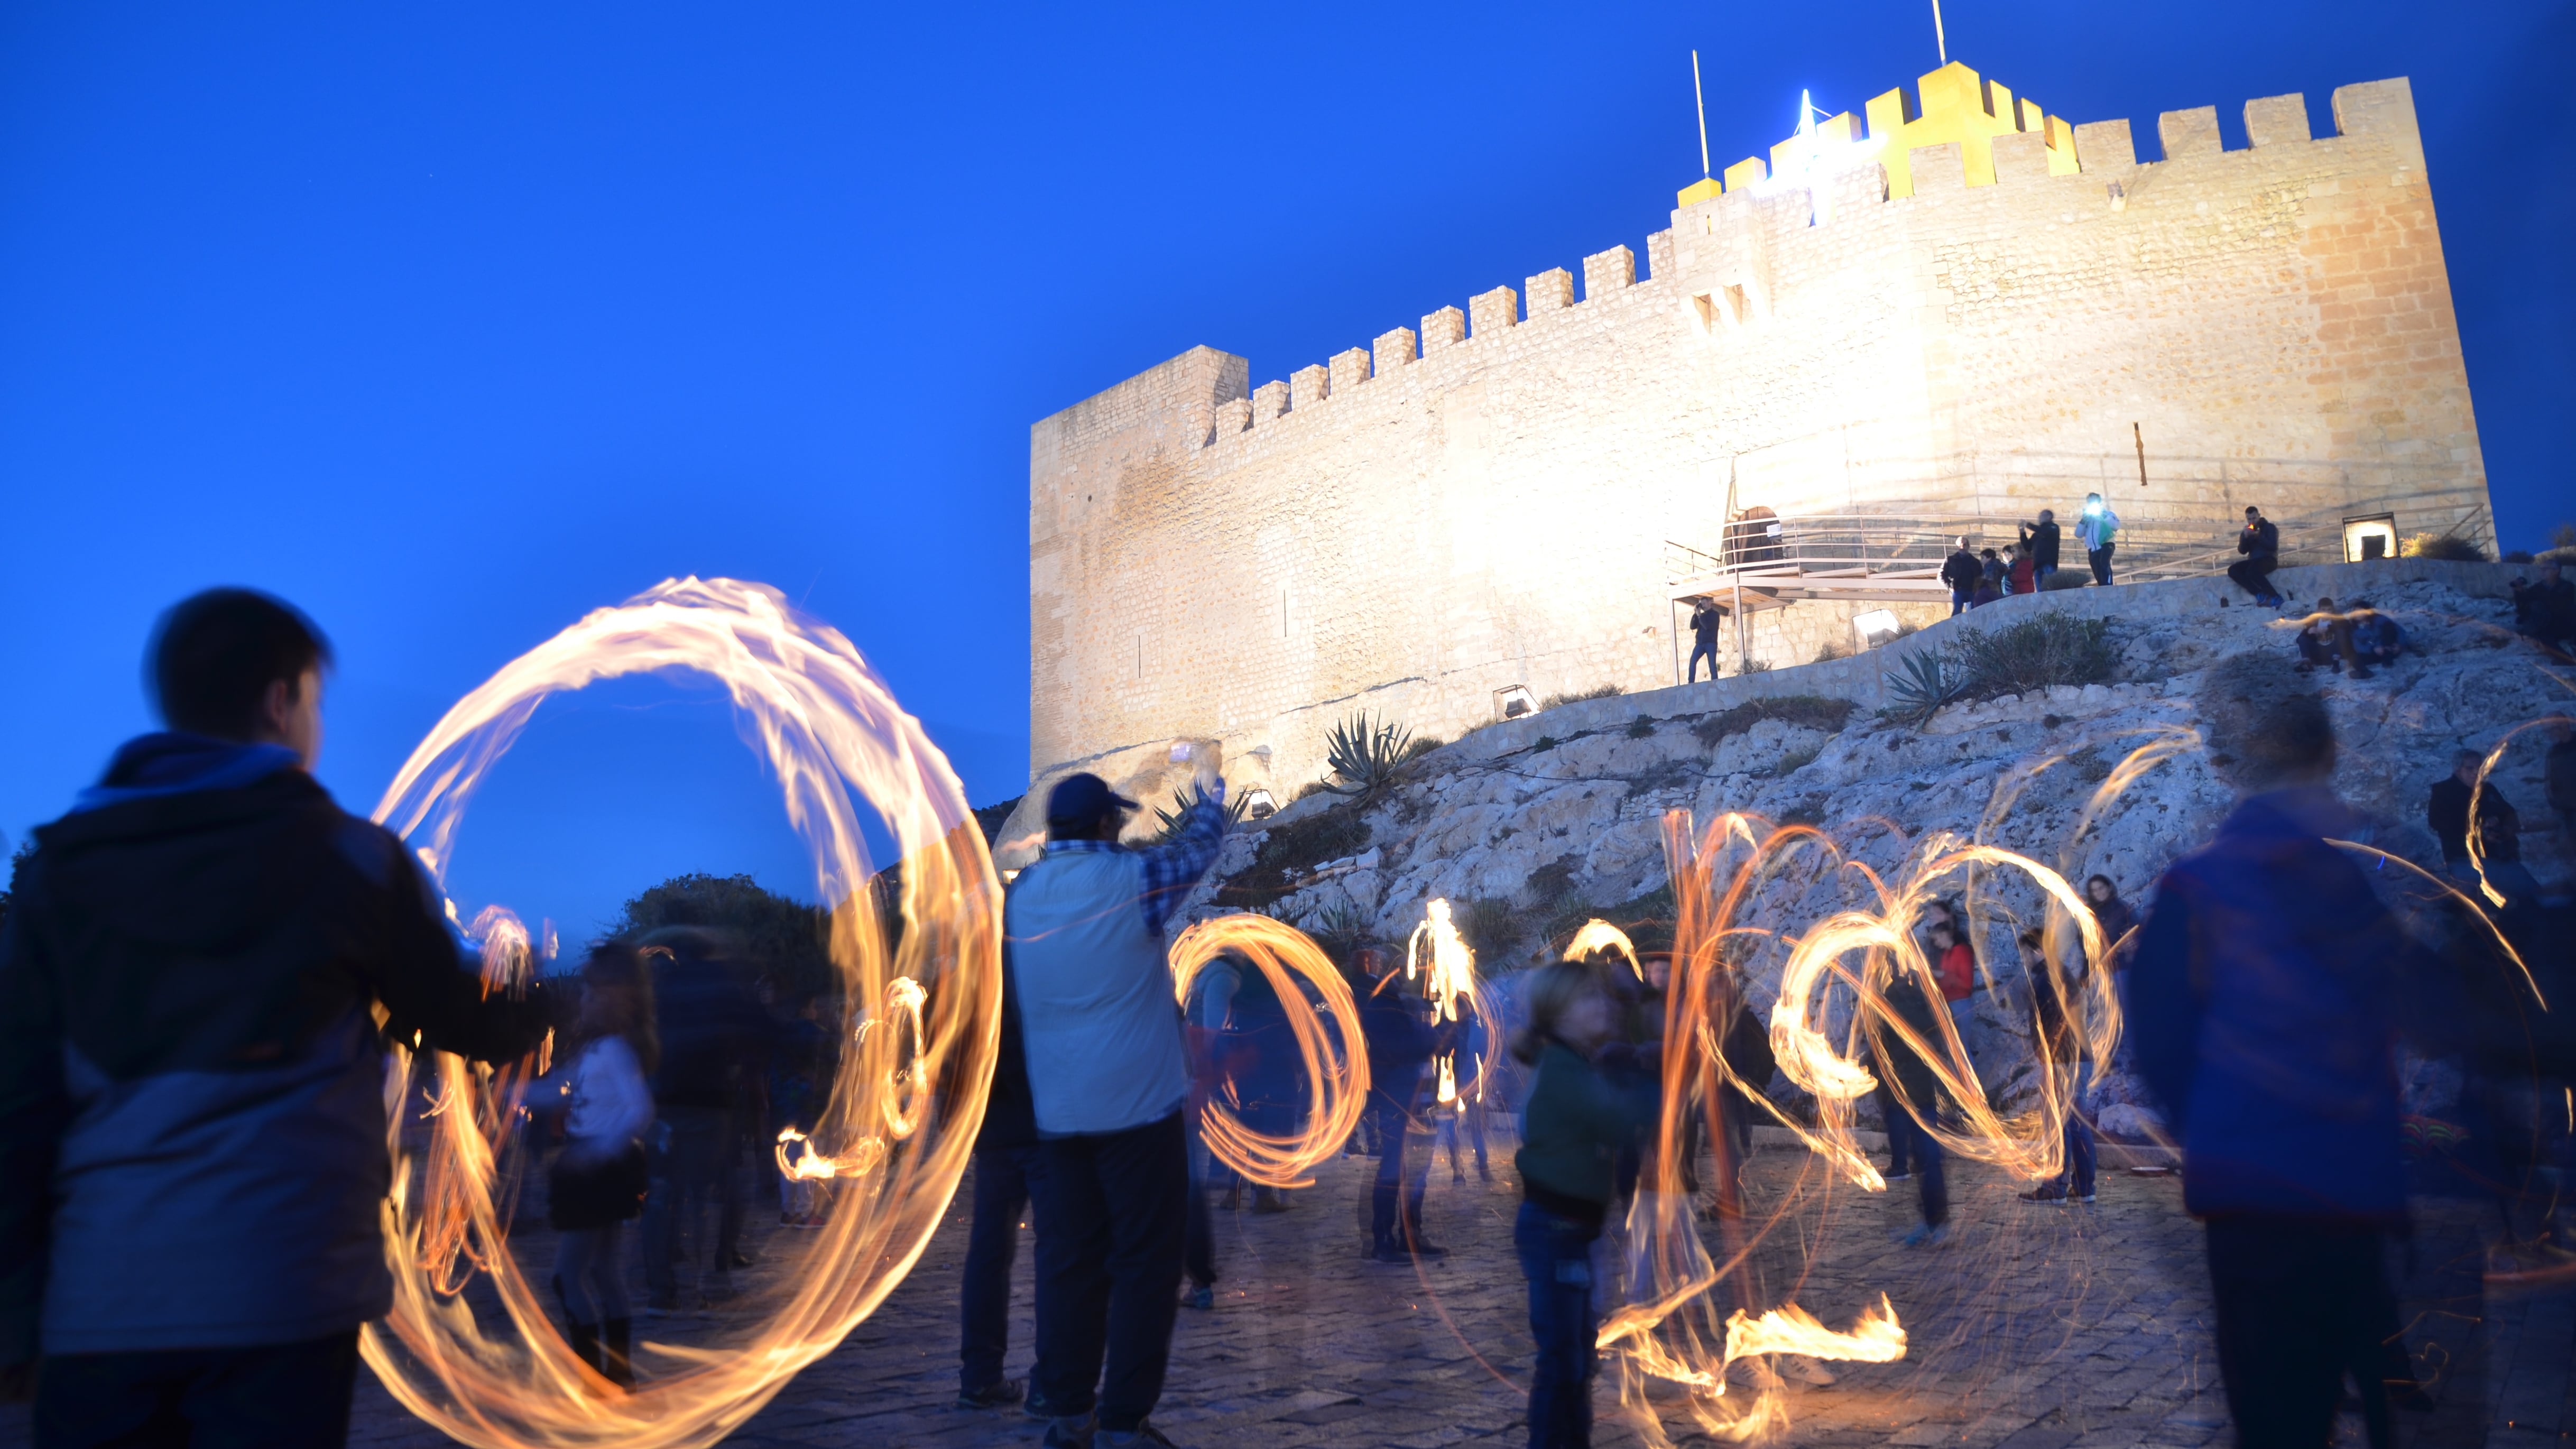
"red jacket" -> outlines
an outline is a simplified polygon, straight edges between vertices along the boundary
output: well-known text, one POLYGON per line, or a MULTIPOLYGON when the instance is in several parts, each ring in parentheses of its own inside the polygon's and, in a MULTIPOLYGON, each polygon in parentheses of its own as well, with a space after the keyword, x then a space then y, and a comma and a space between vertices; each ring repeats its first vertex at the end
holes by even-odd
POLYGON ((1975 969, 1973 954, 1965 943, 1957 943, 1946 951, 1937 964, 1936 971, 1945 1000, 1953 1002, 1966 999, 1973 990, 1975 969))

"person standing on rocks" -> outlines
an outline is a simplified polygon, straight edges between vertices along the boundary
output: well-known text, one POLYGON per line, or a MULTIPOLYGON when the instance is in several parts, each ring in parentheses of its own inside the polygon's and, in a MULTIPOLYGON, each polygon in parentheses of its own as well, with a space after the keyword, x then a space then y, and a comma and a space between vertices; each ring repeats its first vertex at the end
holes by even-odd
POLYGON ((2136 922, 2135 911, 2119 894, 2116 884, 2107 875, 2095 874, 2087 878, 2084 887, 2085 901, 2092 911, 2109 955, 2107 962, 2114 970, 2123 967, 2134 953, 2134 942, 2127 939, 2136 922))
POLYGON ((2078 538, 2085 548, 2096 586, 2110 586, 2114 583, 2113 559, 2119 522, 2117 516, 2098 492, 2087 496, 2077 528, 2078 538))
POLYGON ((346 1443, 362 1326, 392 1308, 382 1211, 389 1184, 386 1042, 397 1039, 491 1063, 532 1052, 550 1026, 544 989, 488 990, 448 929, 436 890, 399 837, 340 808, 311 774, 322 745, 321 693, 329 646, 304 615, 269 595, 229 587, 194 595, 161 617, 150 652, 150 687, 166 729, 128 740, 65 817, 38 829, 0 933, 0 1399, 34 1393, 33 1440, 44 1446, 185 1443, 319 1449, 346 1443))
POLYGON ((1950 590, 1954 617, 1971 607, 1975 592, 1984 578, 1983 566, 1973 548, 1969 537, 1962 535, 1956 541, 1956 548, 1943 563, 1939 578, 1950 590))
POLYGON ((2277 526, 2261 515, 2259 508, 2249 505, 2244 511, 2246 521, 2237 542, 2237 552, 2243 556, 2226 570, 2229 577, 2248 592, 2259 606, 2278 609, 2283 599, 2269 584, 2269 576, 2278 566, 2279 538, 2277 526))
POLYGON ((1696 601, 1690 622, 1695 642, 1689 660, 1687 682, 1697 682, 1700 660, 1706 657, 1711 682, 1719 676, 1718 645, 1720 626, 1725 614, 1711 599, 1702 598, 1696 601))
POLYGON ((1032 1185, 1038 1214, 1038 1396, 1054 1416, 1044 1441, 1051 1446, 1108 1445, 1169 1444, 1148 1420, 1165 1382, 1187 1246, 1189 1068, 1163 937, 1169 914, 1215 860, 1225 832, 1224 790, 1212 745, 1196 746, 1197 793, 1171 843, 1136 851, 1116 843, 1133 804, 1090 773, 1071 774, 1052 788, 1045 853, 1012 881, 1005 902, 1005 939, 1019 1014, 1041 1169, 1032 1185))
POLYGON ((2036 588, 2045 591, 2049 578, 2058 570, 2061 550, 2061 532, 2051 509, 2041 509, 2036 523, 2023 523, 2020 528, 2020 543, 2031 562, 2036 588))
POLYGON ((2383 1250, 2407 1220, 2397 1067, 2398 1003, 2417 949, 2373 891, 2364 869, 2330 841, 2354 838, 2368 827, 2336 797, 2336 734, 2324 703, 2271 660, 2243 653, 2210 668, 2197 697, 2210 748, 2240 799, 2209 844, 2175 862, 2160 881, 2123 986, 2136 1063, 2184 1151, 2185 1209, 2205 1222, 2219 1365, 2240 1445, 2326 1445, 2349 1373, 2380 1443, 2387 1409, 2383 1328, 2397 1321, 2383 1250))

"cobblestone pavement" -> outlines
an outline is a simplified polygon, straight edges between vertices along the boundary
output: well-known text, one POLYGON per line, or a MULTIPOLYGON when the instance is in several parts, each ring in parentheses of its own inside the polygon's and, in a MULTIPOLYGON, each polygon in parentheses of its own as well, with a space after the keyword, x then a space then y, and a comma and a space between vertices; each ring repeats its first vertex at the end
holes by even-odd
MULTIPOLYGON (((2181 1214, 2176 1179, 2106 1175, 2097 1206, 2043 1209, 2016 1201, 2016 1182, 1953 1162, 1956 1237, 1935 1249, 1898 1249, 1890 1237, 1909 1223, 1914 1199, 1903 1183, 1881 1197, 1839 1191, 1781 1223, 1757 1253, 1762 1288, 1841 1327, 1885 1291, 1912 1338, 1907 1359, 1891 1365, 1835 1364, 1836 1384, 1790 1388, 1788 1444, 1924 1446, 2200 1445, 2229 1439, 2211 1348, 2199 1228, 2181 1214)), ((1182 1312, 1158 1425, 1185 1447, 1521 1443, 1522 1389, 1530 1349, 1524 1291, 1508 1247, 1515 1192, 1503 1147, 1490 1185, 1435 1171, 1426 1230, 1454 1255, 1418 1269, 1361 1260, 1368 1161, 1332 1163, 1286 1215, 1218 1212, 1221 1294, 1214 1312, 1182 1312)), ((2424 1201, 2407 1284, 2411 1346, 2440 1403, 2431 1415, 2401 1415, 2402 1444, 2562 1444, 2575 1429, 2576 1293, 2481 1301, 2479 1233, 2492 1209, 2424 1201)), ((748 1446, 1033 1446, 1041 1427, 1013 1413, 956 1410, 954 1295, 964 1238, 963 1192, 948 1224, 886 1305, 728 1442, 748 1446)), ((386 1448, 443 1443, 363 1374, 352 1442, 386 1448)), ((1781 1198, 1810 1159, 1777 1149, 1756 1154, 1747 1175, 1755 1205, 1781 1198)), ((684 1343, 722 1328, 709 1314, 638 1323, 640 1336, 684 1343)), ((1012 1374, 1028 1361, 1028 1253, 1019 1262, 1012 1374)), ((1643 1442, 1619 1417, 1605 1377, 1597 1441, 1608 1446, 1643 1442)), ((27 1442, 25 1410, 0 1415, 0 1446, 27 1442)), ((1667 1401, 1662 1418, 1675 1441, 1691 1440, 1689 1418, 1667 1401)), ((2357 1417, 2346 1417, 2338 1442, 2362 1443, 2357 1417)), ((551 1250, 533 1233, 521 1249, 534 1262, 551 1250)))

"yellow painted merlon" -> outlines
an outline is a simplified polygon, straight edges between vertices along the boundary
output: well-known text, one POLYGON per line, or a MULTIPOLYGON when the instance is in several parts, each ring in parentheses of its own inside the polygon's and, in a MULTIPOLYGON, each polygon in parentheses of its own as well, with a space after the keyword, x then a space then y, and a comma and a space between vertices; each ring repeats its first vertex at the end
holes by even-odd
POLYGON ((1768 173, 1766 163, 1758 158, 1747 158, 1726 168, 1723 174, 1725 189, 1730 192, 1759 184, 1767 178, 1768 173))
POLYGON ((1677 208, 1686 208, 1717 197, 1721 192, 1721 183, 1713 178, 1704 178, 1677 192, 1677 208))
POLYGON ((1879 158, 1887 171, 1890 197, 1913 195, 1910 153, 1941 144, 1955 144, 1967 186, 1988 186, 1996 181, 1991 145, 1998 136, 2028 133, 2040 136, 2049 175, 2071 174, 2079 170, 2070 126, 2028 100, 2015 98, 2009 89, 1956 62, 1919 78, 1919 104, 1900 87, 1873 99, 1866 106, 1870 139, 1880 143, 1879 158))
POLYGON ((1815 123, 1812 137, 1804 143, 1796 135, 1775 144, 1771 149, 1770 171, 1774 176, 1797 170, 1799 154, 1803 147, 1831 147, 1847 145, 1864 139, 1860 121, 1848 111, 1815 123))

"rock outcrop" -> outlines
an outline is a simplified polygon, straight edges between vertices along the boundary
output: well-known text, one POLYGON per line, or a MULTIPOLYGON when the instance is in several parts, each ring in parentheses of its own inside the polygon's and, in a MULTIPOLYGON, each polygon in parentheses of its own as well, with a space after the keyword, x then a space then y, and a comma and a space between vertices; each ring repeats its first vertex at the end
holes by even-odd
MULTIPOLYGON (((1660 835, 1667 811, 1687 810, 1701 827, 1729 810, 1825 828, 1854 860, 1900 882, 1926 841, 1940 834, 2004 846, 2079 880, 2100 872, 2141 908, 2166 863, 2208 836, 2232 797, 2198 748, 2178 749, 2083 821, 2098 786, 2139 744, 2196 728, 2192 692, 2209 663, 2242 650, 2271 652, 2287 672, 2298 663, 2293 632, 2220 579, 2076 591, 2016 599, 1914 634, 1861 660, 1569 705, 1479 731, 1416 760, 1402 782, 1364 809, 1366 851, 1278 881, 1254 896, 1262 909, 1318 934, 1403 940, 1433 897, 1447 897, 1472 926, 1489 975, 1545 959, 1553 926, 1588 915, 1651 917, 1667 875, 1660 835), (1943 707, 1918 724, 1888 716, 1887 672, 1902 658, 2052 607, 2107 620, 2113 678, 1943 707)), ((2374 825, 2370 844, 2438 871, 2439 849, 2424 824, 2425 793, 2462 746, 2484 750, 2521 725, 2576 711, 2576 674, 2510 633, 2504 567, 2407 561, 2282 571, 2275 583, 2294 600, 2363 598, 2404 626, 2407 654, 2365 681, 2317 673, 2341 740, 2340 790, 2374 825)), ((2576 876, 2576 854, 2545 799, 2540 770, 2547 729, 2521 732, 2491 781, 2521 812, 2524 859, 2554 889, 2576 876)), ((1228 910, 1273 833, 1354 804, 1314 794, 1234 839, 1184 915, 1228 910)), ((1782 875, 1751 904, 1752 919, 1787 934, 1860 898, 1852 875, 1825 868, 1782 875)), ((2040 896, 2015 873, 1983 871, 1972 885, 1998 921, 1976 945, 1989 964, 2016 959, 2010 920, 2038 921, 2040 896)), ((2011 1046, 2028 1035, 2023 1006, 2003 991, 1981 1002, 1996 1060, 1979 1064, 1992 1085, 2017 1077, 2011 1046)), ((1776 988, 1779 950, 1755 962, 1757 999, 1776 988)), ((1971 883, 1954 875, 1939 893, 1957 895, 1971 883)))

